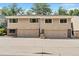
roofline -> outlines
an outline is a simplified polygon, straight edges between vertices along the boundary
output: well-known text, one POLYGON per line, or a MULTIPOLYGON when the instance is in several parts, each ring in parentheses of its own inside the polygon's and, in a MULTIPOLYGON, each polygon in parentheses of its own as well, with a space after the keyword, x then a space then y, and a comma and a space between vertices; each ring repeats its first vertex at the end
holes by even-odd
POLYGON ((49 16, 51 15, 47 16, 49 15, 43 16, 45 15, 41 16, 43 15, 35 15, 31 16, 5 16, 5 18, 72 18, 74 16, 60 16, 62 15, 58 16, 51 16, 53 15, 49 16))

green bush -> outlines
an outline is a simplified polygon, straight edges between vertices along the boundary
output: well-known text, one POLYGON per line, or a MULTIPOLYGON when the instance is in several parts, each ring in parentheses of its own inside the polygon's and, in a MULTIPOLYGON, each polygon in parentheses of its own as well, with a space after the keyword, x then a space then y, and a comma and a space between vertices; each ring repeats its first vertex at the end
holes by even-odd
POLYGON ((4 36, 6 33, 4 28, 1 28, 0 31, 0 36, 4 36))

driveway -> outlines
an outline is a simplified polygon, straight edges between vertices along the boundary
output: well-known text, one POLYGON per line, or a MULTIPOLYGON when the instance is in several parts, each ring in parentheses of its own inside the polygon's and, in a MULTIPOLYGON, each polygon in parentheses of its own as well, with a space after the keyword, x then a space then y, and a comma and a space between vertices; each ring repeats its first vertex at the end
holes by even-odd
POLYGON ((78 40, 74 39, 47 39, 33 38, 19 38, 5 37, 0 37, 0 55, 13 55, 11 56, 16 55, 21 56, 19 55, 24 56, 79 56, 79 40, 77 39, 78 40))

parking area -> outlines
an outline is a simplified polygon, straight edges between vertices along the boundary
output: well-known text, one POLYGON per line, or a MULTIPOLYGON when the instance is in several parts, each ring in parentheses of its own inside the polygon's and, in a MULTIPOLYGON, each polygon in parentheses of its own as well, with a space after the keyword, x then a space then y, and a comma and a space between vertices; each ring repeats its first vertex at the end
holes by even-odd
POLYGON ((33 38, 20 38, 6 37, 0 37, 0 55, 5 56, 3 55, 8 55, 6 56, 10 55, 15 56, 15 55, 22 56, 79 56, 79 40, 77 39, 47 39, 33 38))

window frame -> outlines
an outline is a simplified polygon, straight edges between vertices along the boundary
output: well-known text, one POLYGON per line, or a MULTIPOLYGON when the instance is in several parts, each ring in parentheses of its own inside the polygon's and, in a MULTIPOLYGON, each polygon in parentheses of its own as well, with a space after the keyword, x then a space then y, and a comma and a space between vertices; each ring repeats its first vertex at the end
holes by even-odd
POLYGON ((60 23, 67 23, 67 20, 69 19, 65 18, 61 18, 59 19, 60 23), (60 21, 63 20, 62 22, 60 21))
POLYGON ((18 18, 12 18, 14 19, 9 19, 9 23, 18 23, 18 18))
POLYGON ((30 18, 30 23, 38 23, 38 18, 30 18))
POLYGON ((52 23, 52 19, 45 19, 45 23, 52 23), (50 22, 50 20, 51 20, 51 21, 50 22))
POLYGON ((16 29, 9 29, 9 33, 16 33, 16 29))

